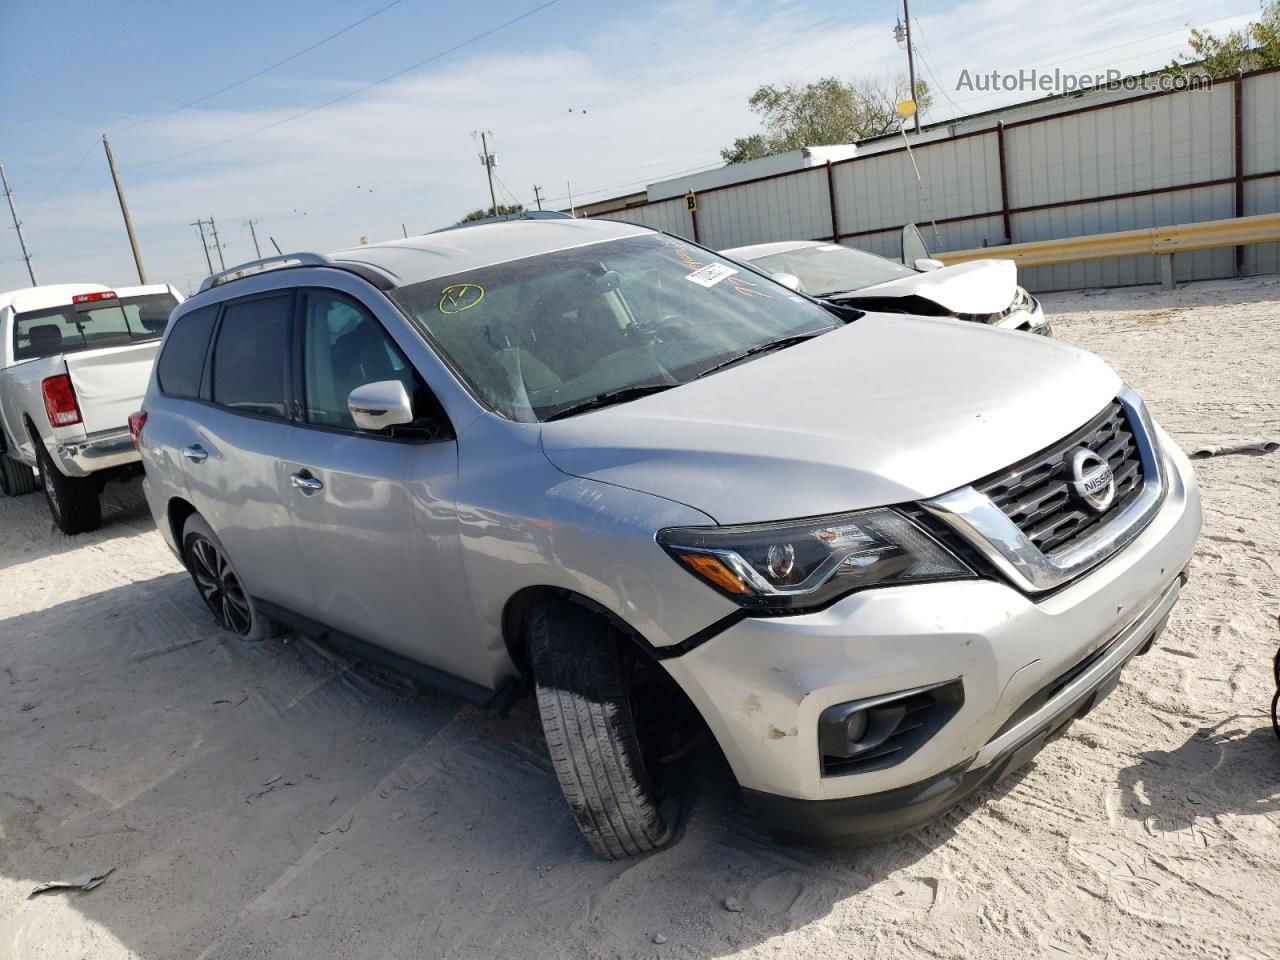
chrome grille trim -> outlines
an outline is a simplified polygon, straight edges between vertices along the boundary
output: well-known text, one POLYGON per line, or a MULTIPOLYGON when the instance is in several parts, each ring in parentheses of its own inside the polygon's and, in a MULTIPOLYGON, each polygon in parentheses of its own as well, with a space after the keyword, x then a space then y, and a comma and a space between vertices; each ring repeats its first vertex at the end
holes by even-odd
POLYGON ((1162 460, 1158 452, 1153 424, 1139 395, 1125 384, 1116 398, 1126 412, 1142 464, 1144 479, 1140 494, 1089 533, 1048 554, 1042 552, 1022 530, 991 499, 970 485, 925 502, 922 506, 961 535, 1015 585, 1028 593, 1039 593, 1059 587, 1110 557, 1134 539, 1157 513, 1163 501, 1167 487, 1162 460))
POLYGON ((1042 552, 1052 555, 1069 548, 1073 541, 1110 520, 1113 512, 1121 509, 1139 494, 1144 476, 1141 459, 1125 407, 1114 399, 1104 410, 1085 425, 1044 450, 973 485, 977 491, 987 496, 1008 515, 1042 552), (1100 513, 1072 494, 1069 465, 1073 452, 1082 448, 1093 451, 1111 466, 1115 483, 1113 503, 1100 513))

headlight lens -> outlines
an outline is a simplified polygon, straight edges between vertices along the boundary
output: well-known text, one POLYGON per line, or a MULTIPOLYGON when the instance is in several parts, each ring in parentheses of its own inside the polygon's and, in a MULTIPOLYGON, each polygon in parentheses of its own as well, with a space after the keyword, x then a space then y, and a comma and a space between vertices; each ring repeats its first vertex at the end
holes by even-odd
POLYGON ((818 606, 859 588, 920 581, 957 579, 975 576, 972 570, 904 516, 888 509, 878 509, 814 519, 755 525, 667 528, 659 532, 657 542, 676 560, 708 584, 745 607, 782 610, 798 610, 818 606))
POLYGON ((1010 312, 1026 311, 1033 310, 1034 300, 1026 289, 1018 286, 1015 291, 1015 296, 1010 307, 1010 312))

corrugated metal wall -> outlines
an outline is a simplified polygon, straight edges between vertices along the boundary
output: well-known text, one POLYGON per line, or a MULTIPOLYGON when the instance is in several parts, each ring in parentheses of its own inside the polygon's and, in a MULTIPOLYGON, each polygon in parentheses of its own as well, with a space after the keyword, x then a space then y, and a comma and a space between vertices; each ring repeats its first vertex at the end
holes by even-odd
MULTIPOLYGON (((697 215, 690 216, 681 198, 600 214, 690 236, 715 249, 785 239, 832 239, 831 196, 835 197, 835 229, 843 243, 891 257, 899 256, 899 232, 905 223, 917 223, 931 248, 940 251, 999 245, 1231 217, 1236 215, 1239 188, 1245 215, 1280 211, 1280 71, 1271 70, 1216 83, 1211 88, 1137 97, 1093 106, 1064 106, 1064 112, 923 145, 913 151, 924 185, 917 181, 908 154, 900 149, 699 193, 697 215), (1236 171, 1236 97, 1241 104, 1241 169, 1236 171), (1004 155, 1002 192, 1001 139, 1004 155)), ((1027 269, 1022 275, 1027 287, 1044 290, 1158 282, 1155 257, 1130 257, 1027 269)), ((1174 265, 1179 280, 1229 277, 1237 271, 1234 249, 1179 254, 1174 265)), ((1245 246, 1241 266, 1249 274, 1280 272, 1280 244, 1245 246)))

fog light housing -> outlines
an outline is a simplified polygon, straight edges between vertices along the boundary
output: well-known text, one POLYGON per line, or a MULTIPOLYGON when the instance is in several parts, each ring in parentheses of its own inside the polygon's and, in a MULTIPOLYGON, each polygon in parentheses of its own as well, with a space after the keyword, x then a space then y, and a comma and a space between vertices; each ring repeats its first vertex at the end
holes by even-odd
POLYGON ((818 720, 818 742, 823 775, 836 775, 880 769, 893 765, 907 758, 935 734, 959 711, 964 699, 962 681, 957 679, 940 683, 870 698, 833 705, 823 711, 818 720))

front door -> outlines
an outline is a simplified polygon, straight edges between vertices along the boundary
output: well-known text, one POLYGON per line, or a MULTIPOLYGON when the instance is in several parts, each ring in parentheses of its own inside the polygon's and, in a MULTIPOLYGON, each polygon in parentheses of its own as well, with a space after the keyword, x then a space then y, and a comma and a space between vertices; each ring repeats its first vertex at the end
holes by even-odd
POLYGON ((452 626, 466 594, 459 552, 455 500, 457 445, 446 429, 443 440, 425 426, 428 413, 437 427, 443 414, 433 409, 426 386, 367 306, 336 290, 308 289, 301 291, 300 360, 297 364, 299 412, 285 453, 285 481, 301 557, 313 589, 314 620, 446 672, 469 679, 479 674, 452 626), (387 380, 403 381, 425 425, 375 435, 358 430, 347 408, 347 397, 357 386, 387 380))

